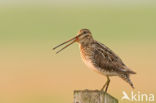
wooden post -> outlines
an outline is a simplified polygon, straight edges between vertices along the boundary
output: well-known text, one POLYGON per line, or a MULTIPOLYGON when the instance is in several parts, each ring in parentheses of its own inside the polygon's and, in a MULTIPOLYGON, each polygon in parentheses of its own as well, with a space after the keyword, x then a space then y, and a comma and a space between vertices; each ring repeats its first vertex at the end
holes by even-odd
POLYGON ((75 90, 74 93, 74 103, 118 103, 118 100, 110 95, 110 94, 102 92, 98 90, 75 90))

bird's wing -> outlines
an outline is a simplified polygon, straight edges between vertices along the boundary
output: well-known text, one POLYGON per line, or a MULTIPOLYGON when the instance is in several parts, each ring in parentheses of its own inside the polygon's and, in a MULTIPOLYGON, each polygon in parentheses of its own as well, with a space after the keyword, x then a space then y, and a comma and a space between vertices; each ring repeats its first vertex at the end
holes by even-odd
POLYGON ((132 73, 134 72, 129 69, 128 68, 116 54, 111 50, 103 44, 102 44, 98 42, 95 43, 96 48, 94 50, 94 57, 93 55, 94 61, 94 65, 102 69, 104 69, 111 72, 120 72, 129 73, 127 72, 131 73, 132 71, 132 73))

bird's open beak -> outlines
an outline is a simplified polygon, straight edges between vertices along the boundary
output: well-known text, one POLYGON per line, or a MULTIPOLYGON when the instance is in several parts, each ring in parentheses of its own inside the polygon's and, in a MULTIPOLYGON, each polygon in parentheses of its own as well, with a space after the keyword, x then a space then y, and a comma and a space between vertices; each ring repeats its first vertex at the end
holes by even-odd
POLYGON ((63 50, 75 42, 78 41, 78 40, 81 35, 82 34, 78 35, 73 38, 68 40, 57 46, 52 49, 54 50, 59 47, 69 42, 71 43, 68 44, 64 47, 56 52, 56 54, 63 50))

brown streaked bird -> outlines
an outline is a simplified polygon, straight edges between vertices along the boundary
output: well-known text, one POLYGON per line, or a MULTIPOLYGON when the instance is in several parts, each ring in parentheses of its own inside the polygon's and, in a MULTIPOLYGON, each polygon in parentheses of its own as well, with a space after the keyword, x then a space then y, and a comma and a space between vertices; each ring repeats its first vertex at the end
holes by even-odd
POLYGON ((134 71, 130 70, 116 54, 106 46, 103 44, 93 39, 92 35, 90 31, 91 30, 85 29, 81 29, 75 37, 53 48, 53 50, 54 50, 59 47, 69 42, 71 42, 64 47, 55 53, 58 53, 75 42, 77 42, 78 43, 80 48, 80 52, 82 59, 86 65, 90 68, 91 68, 95 71, 101 74, 106 76, 107 77, 107 81, 106 82, 102 88, 101 91, 103 91, 103 89, 106 93, 110 82, 109 76, 118 76, 128 83, 129 83, 132 88, 134 88, 133 84, 129 78, 130 74, 136 74, 134 71))

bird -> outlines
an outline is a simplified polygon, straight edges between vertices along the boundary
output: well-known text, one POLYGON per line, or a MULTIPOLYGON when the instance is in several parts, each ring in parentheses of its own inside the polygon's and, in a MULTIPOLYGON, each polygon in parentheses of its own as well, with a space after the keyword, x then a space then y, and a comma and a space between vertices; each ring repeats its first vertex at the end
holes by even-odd
POLYGON ((133 88, 134 88, 133 84, 130 78, 131 73, 132 74, 136 74, 136 72, 135 72, 126 66, 118 55, 113 52, 110 48, 103 44, 97 41, 93 38, 92 34, 89 29, 81 29, 77 34, 76 36, 70 39, 55 47, 52 49, 54 50, 59 47, 67 43, 69 43, 61 49, 56 52, 56 54, 60 52, 72 44, 76 42, 79 44, 80 51, 81 57, 84 63, 90 68, 98 73, 99 73, 107 77, 107 80, 103 86, 102 85, 101 91, 107 92, 109 85, 110 81, 110 77, 113 76, 117 76, 124 80, 125 81, 133 88))

